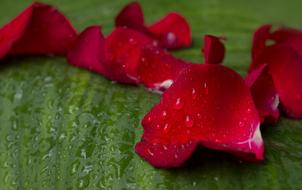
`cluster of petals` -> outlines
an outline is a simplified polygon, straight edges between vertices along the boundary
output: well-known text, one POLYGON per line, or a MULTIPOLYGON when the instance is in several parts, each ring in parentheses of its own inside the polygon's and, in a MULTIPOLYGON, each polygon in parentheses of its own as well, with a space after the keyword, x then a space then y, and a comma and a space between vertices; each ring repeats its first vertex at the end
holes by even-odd
POLYGON ((169 13, 158 21, 149 25, 145 23, 142 9, 139 3, 134 2, 125 6, 118 14, 115 19, 115 27, 109 35, 105 36, 102 32, 101 26, 89 26, 78 34, 67 18, 54 7, 43 3, 33 3, 16 17, 0 29, 0 59, 10 56, 23 55, 65 55, 69 64, 97 73, 111 80, 126 84, 140 84, 151 90, 163 93, 161 99, 144 117, 142 121, 144 132, 140 140, 135 147, 136 153, 155 167, 166 168, 180 167, 189 158, 198 147, 202 147, 225 152, 233 155, 239 159, 253 162, 264 160, 264 147, 260 127, 262 123, 275 124, 278 120, 281 110, 289 117, 302 118, 302 32, 291 28, 282 28, 272 31, 270 24, 259 28, 254 34, 252 52, 252 60, 248 74, 245 79, 233 70, 222 65, 225 54, 224 38, 211 35, 205 35, 202 51, 204 59, 204 64, 196 63, 174 57, 168 50, 190 47, 192 39, 190 26, 184 16, 175 12, 169 13))

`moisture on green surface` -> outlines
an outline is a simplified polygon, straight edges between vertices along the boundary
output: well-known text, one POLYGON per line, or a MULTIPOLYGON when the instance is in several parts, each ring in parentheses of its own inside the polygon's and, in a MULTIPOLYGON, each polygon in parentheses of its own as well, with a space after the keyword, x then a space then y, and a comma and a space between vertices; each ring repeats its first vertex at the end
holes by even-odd
MULTIPOLYGON (((165 189, 296 189, 302 188, 302 122, 283 118, 276 126, 270 127, 264 126, 262 130, 265 141, 265 162, 258 164, 241 163, 223 154, 201 150, 185 167, 173 170, 165 170, 155 169, 135 154, 133 148, 143 132, 139 122, 146 112, 158 101, 160 96, 149 92, 142 87, 120 85, 107 80, 101 76, 68 65, 63 57, 29 57, 25 58, 12 58, 1 60, 0 77, 0 189, 117 189, 152 189, 156 190, 165 189)), ((265 23, 283 24, 301 28, 301 3, 293 1, 283 1, 205 0, 143 0, 142 3, 147 21, 152 22, 170 11, 179 11, 187 17, 193 30, 193 44, 192 48, 175 52, 176 56, 201 63, 200 49, 203 35, 207 33, 227 36, 227 56, 224 64, 244 75, 249 64, 252 33, 259 25, 265 23)), ((45 2, 55 5, 68 16, 77 29, 81 30, 91 24, 101 24, 106 35, 112 30, 115 15, 127 1, 121 0, 108 1, 102 0, 51 0, 45 2)), ((0 25, 4 24, 30 3, 30 1, 8 0, 0 0, 0 25)))

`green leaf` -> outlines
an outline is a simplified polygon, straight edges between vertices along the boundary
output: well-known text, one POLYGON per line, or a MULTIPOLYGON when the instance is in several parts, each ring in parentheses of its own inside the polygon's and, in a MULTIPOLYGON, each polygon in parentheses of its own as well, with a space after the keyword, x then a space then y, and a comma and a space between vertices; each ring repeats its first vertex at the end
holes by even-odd
MULTIPOLYGON (((1 60, 0 77, 0 189, 143 189, 231 189, 299 189, 302 185, 302 122, 283 118, 276 126, 270 127, 264 126, 262 130, 265 141, 265 162, 258 164, 240 163, 223 154, 215 154, 211 157, 200 158, 207 151, 201 150, 185 167, 175 170, 165 170, 155 169, 135 154, 133 148, 143 132, 139 122, 146 113, 161 97, 140 87, 121 85, 107 80, 101 76, 68 65, 63 57, 28 57, 1 60)), ((201 63, 200 49, 203 35, 207 33, 227 36, 227 55, 225 64, 244 75, 250 62, 250 50, 252 33, 260 25, 264 23, 284 24, 295 27, 301 27, 301 3, 294 1, 280 1, 204 0, 177 1, 173 0, 141 0, 147 21, 152 22, 170 11, 179 11, 187 17, 192 26, 194 43, 192 48, 175 52, 176 56, 201 63)), ((55 5, 67 15, 79 30, 93 24, 101 24, 106 34, 112 30, 115 15, 126 2, 122 0, 107 1, 103 0, 51 0, 47 2, 55 5)), ((0 13, 0 25, 4 24, 30 3, 30 1, 1 0, 0 13)))

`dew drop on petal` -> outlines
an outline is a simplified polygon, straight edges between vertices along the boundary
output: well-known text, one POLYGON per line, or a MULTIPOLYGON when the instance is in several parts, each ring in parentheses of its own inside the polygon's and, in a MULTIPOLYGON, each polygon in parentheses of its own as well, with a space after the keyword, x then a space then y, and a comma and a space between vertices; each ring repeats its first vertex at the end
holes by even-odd
POLYGON ((208 86, 206 82, 204 82, 203 85, 204 91, 206 95, 210 92, 209 91, 208 86))
POLYGON ((192 88, 192 98, 193 100, 196 99, 197 95, 195 88, 192 88))
POLYGON ((165 118, 166 118, 167 114, 168 113, 164 110, 162 113, 162 117, 165 118))
POLYGON ((168 132, 170 128, 169 124, 167 123, 166 123, 163 128, 163 132, 165 133, 169 133, 168 132))
POLYGON ((154 153, 149 149, 147 149, 147 152, 152 156, 154 156, 154 153))
POLYGON ((177 98, 175 104, 174 103, 174 108, 178 110, 182 108, 183 106, 183 100, 182 102, 181 98, 177 98))
POLYGON ((194 120, 191 116, 187 115, 185 119, 185 123, 186 127, 190 128, 193 127, 194 123, 194 120))

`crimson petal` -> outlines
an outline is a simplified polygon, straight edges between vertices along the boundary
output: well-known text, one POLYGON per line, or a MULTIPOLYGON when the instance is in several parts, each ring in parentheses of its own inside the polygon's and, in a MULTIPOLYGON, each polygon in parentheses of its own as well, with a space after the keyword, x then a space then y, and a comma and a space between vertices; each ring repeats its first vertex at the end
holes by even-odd
POLYGON ((249 73, 245 80, 247 84, 250 88, 254 101, 259 113, 261 121, 269 124, 273 124, 276 123, 280 116, 278 107, 279 103, 279 96, 277 92, 272 78, 268 72, 268 67, 265 63, 258 68, 254 69, 251 73, 249 73))
MULTIPOLYGON (((125 77, 127 77, 133 83, 138 83, 137 74, 137 68, 140 62, 142 49, 147 46, 153 46, 153 40, 144 34, 131 29, 125 28, 116 28, 106 39, 106 46, 108 54, 108 67, 111 68, 111 72, 120 71, 119 73, 125 77)), ((123 80, 118 82, 124 82, 123 80)))
POLYGON ((222 41, 224 38, 211 35, 205 35, 204 38, 204 46, 202 50, 202 52, 204 55, 204 63, 209 64, 219 64, 223 61, 225 53, 225 48, 222 42, 222 41))
POLYGON ((283 27, 271 33, 270 38, 270 39, 275 41, 276 44, 281 44, 289 46, 297 51, 301 58, 302 56, 302 31, 297 30, 292 28, 287 28, 283 27))
POLYGON ((278 44, 269 47, 259 56, 255 62, 259 65, 264 64, 268 64, 269 68, 269 72, 272 77, 276 90, 280 97, 280 101, 283 109, 288 116, 295 118, 302 118, 302 77, 301 73, 302 67, 302 59, 299 55, 294 49, 282 44, 278 44))
POLYGON ((159 40, 159 44, 163 47, 170 49, 175 49, 185 47, 189 47, 191 43, 191 31, 190 27, 188 23, 184 17, 177 13, 170 13, 157 22, 148 27, 151 33, 159 40))
POLYGON ((141 31, 146 32, 146 29, 144 25, 144 17, 142 9, 139 3, 137 2, 132 2, 125 6, 116 17, 115 20, 115 26, 120 27, 127 27, 141 31))
POLYGON ((270 37, 270 31, 272 26, 270 25, 264 25, 260 27, 259 27, 256 31, 253 36, 252 56, 252 59, 255 60, 258 55, 266 48, 266 42, 270 37))
POLYGON ((208 64, 196 65, 192 64, 182 71, 182 72, 170 88, 165 91, 160 102, 152 108, 150 112, 143 119, 142 124, 144 128, 144 132, 141 142, 137 143, 136 148, 136 152, 147 161, 156 167, 166 168, 177 167, 184 163, 192 153, 197 145, 201 145, 211 149, 225 151, 248 160, 263 160, 263 143, 259 127, 260 123, 258 113, 254 104, 249 90, 241 76, 229 69, 221 65, 213 64, 208 64))
POLYGON ((0 29, 0 58, 2 58, 8 54, 16 55, 39 54, 43 55, 48 54, 65 54, 68 49, 76 38, 76 32, 66 17, 61 13, 53 7, 49 5, 41 3, 33 3, 15 18, 0 29))

